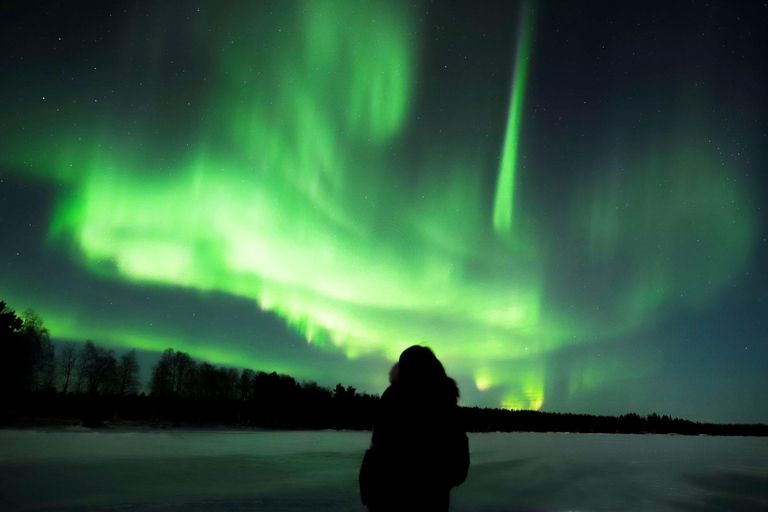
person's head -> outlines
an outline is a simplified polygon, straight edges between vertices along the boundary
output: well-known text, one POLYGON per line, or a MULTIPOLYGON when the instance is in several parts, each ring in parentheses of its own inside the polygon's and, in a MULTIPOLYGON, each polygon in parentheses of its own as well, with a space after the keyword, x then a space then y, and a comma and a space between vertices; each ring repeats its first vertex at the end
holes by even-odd
POLYGON ((399 373, 399 363, 395 363, 390 370, 389 374, 389 378, 390 384, 394 384, 398 381, 399 373))
POLYGON ((431 350, 427 347, 415 345, 408 348, 401 353, 398 364, 399 368, 399 381, 408 384, 424 384, 440 381, 446 377, 445 371, 442 365, 431 350))
POLYGON ((399 359, 396 382, 404 386, 426 390, 446 390, 448 395, 455 401, 458 396, 458 389, 454 381, 447 376, 443 366, 429 347, 414 345, 402 352, 399 359))

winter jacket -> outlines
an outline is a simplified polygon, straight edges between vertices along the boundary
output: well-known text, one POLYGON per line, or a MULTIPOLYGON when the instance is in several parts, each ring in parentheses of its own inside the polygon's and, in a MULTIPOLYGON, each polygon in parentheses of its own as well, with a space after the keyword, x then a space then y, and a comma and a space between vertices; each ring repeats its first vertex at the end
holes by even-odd
POLYGON ((372 512, 395 511, 448 511, 449 505, 450 489, 462 483, 466 478, 469 465, 468 439, 459 422, 455 396, 434 390, 413 390, 394 384, 387 389, 380 400, 374 426, 371 446, 365 455, 360 473, 360 487, 363 504, 368 506, 372 512))

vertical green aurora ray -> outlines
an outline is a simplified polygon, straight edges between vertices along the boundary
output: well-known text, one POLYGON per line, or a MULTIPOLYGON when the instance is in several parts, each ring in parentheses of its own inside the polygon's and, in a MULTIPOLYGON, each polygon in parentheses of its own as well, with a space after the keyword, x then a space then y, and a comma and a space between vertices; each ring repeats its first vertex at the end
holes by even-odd
MULTIPOLYGON (((425 342, 434 348, 451 372, 508 408, 544 407, 554 356, 576 344, 631 333, 686 296, 691 308, 701 308, 716 297, 745 265, 755 229, 746 189, 716 157, 684 140, 647 161, 633 158, 615 183, 610 167, 595 164, 594 178, 576 191, 563 233, 536 232, 527 248, 498 239, 511 235, 514 203, 515 167, 532 34, 531 10, 524 6, 515 60, 511 102, 494 204, 494 231, 486 234, 488 205, 484 201, 484 169, 475 162, 489 160, 464 148, 445 158, 441 147, 411 148, 430 156, 416 170, 392 148, 406 144, 418 71, 415 14, 399 3, 309 1, 280 10, 281 23, 268 22, 264 12, 222 10, 216 15, 227 31, 198 30, 196 44, 210 51, 211 82, 197 128, 169 138, 186 149, 168 153, 148 140, 157 130, 150 120, 120 131, 121 113, 106 111, 99 119, 75 118, 84 132, 29 129, 19 141, 0 140, 1 163, 60 186, 49 227, 52 248, 72 254, 88 271, 108 279, 217 292, 246 298, 283 319, 310 342, 353 358, 370 354, 393 359, 408 345, 425 342), (552 238, 565 240, 562 250, 546 252, 552 238)), ((162 350, 171 345, 217 362, 261 366, 247 350, 219 340, 194 340, 149 328, 75 323, 47 300, 16 294, 41 311, 60 338, 103 337, 114 345, 162 350)), ((608 365, 594 361, 563 369, 569 394, 584 393, 608 384, 618 375, 638 375, 627 361, 615 359, 608 365)), ((12 276, 0 276, 0 285, 22 289, 12 276)), ((536 212, 517 212, 531 219, 536 212)))
POLYGON ((502 235, 509 235, 512 229, 514 209, 515 179, 518 147, 520 135, 524 95, 528 72, 533 27, 532 10, 529 2, 521 2, 521 17, 519 25, 519 34, 516 51, 509 109, 501 162, 498 173, 493 213, 493 225, 496 232, 502 235))

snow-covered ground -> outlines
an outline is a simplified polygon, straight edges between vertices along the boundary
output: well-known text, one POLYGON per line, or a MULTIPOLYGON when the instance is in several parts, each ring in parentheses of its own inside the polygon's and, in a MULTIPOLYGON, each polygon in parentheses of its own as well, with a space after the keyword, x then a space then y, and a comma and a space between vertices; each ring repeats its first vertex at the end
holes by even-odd
MULTIPOLYGON (((0 430, 0 510, 92 510, 289 511, 296 510, 365 511, 359 501, 356 474, 371 433, 345 432, 172 431, 0 430)), ((473 462, 467 482, 452 492, 452 511, 768 511, 768 439, 666 436, 493 433, 469 435, 473 462)))

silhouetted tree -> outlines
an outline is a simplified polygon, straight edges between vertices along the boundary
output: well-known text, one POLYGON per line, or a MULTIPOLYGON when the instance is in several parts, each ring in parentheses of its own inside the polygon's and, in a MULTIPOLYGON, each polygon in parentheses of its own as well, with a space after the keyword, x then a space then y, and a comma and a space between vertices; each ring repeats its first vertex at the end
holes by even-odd
POLYGON ((10 309, 5 301, 0 301, 0 333, 1 339, 5 342, 9 336, 22 328, 23 320, 16 315, 14 310, 10 309))
POLYGON ((169 348, 164 351, 160 359, 153 369, 150 385, 151 392, 159 397, 175 396, 187 398, 194 396, 197 385, 196 381, 198 374, 194 360, 186 353, 169 348))
POLYGON ((121 356, 120 361, 117 367, 118 395, 121 397, 138 393, 140 383, 139 378, 139 365, 136 358, 136 353, 135 349, 121 356))
POLYGON ((243 369, 240 375, 239 384, 239 399, 243 401, 248 401, 252 399, 253 395, 253 380, 255 376, 255 372, 250 369, 243 369))
POLYGON ((85 346, 78 352, 76 364, 76 370, 75 393, 80 394, 84 389, 85 380, 87 372, 87 368, 89 364, 89 360, 87 358, 90 354, 90 352, 86 352, 85 348, 89 343, 93 345, 93 340, 86 340, 85 346))
POLYGON ((44 326, 42 318, 29 307, 22 315, 23 324, 21 329, 21 333, 30 355, 29 382, 28 386, 33 390, 53 390, 55 379, 55 351, 51 343, 48 329, 44 326))
POLYGON ((72 343, 67 343, 60 349, 58 368, 59 373, 62 386, 62 392, 65 396, 69 389, 70 384, 73 380, 75 376, 77 364, 79 358, 79 354, 76 346, 72 343))
POLYGON ((50 341, 48 330, 44 327, 42 318, 30 309, 26 310, 21 317, 17 316, 14 311, 8 308, 5 302, 0 302, 0 341, 2 345, 3 355, 0 370, 0 378, 2 378, 2 391, 12 396, 18 396, 24 393, 52 388, 55 376, 55 355, 53 347, 50 341))
POLYGON ((346 390, 344 386, 340 383, 338 383, 334 389, 334 393, 333 397, 337 400, 341 400, 345 398, 346 394, 346 390))
POLYGON ((155 395, 161 397, 171 395, 174 390, 174 386, 172 374, 173 358, 174 353, 173 349, 169 348, 163 352, 157 364, 153 367, 150 385, 150 392, 155 395))
POLYGON ((93 342, 87 341, 80 356, 85 360, 84 373, 84 381, 88 394, 93 395, 104 393, 115 393, 117 390, 117 361, 112 350, 107 350, 101 347, 96 346, 93 342))
POLYGON ((28 351, 21 336, 23 320, 17 316, 14 310, 10 309, 4 301, 0 301, 0 350, 2 350, 2 357, 0 357, 0 408, 0 416, 13 416, 17 396, 24 391, 27 379, 25 374, 30 366, 28 351))
POLYGON ((208 399, 214 399, 218 397, 220 385, 219 380, 219 374, 216 368, 208 362, 202 362, 198 368, 198 396, 208 399))
POLYGON ((173 386, 173 393, 178 396, 186 397, 191 395, 194 370, 196 364, 189 354, 184 352, 178 351, 172 357, 171 371, 173 386))

